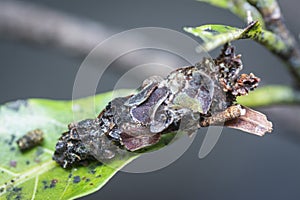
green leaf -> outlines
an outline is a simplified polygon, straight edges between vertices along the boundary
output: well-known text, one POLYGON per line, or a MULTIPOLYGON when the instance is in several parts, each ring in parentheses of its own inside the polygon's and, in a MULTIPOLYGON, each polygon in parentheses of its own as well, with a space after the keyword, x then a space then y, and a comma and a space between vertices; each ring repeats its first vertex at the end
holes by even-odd
POLYGON ((245 96, 238 97, 237 102, 243 105, 244 105, 252 107, 267 106, 275 105, 280 104, 293 104, 300 103, 300 97, 299 92, 296 91, 292 88, 288 86, 278 85, 268 85, 270 86, 266 86, 259 88, 245 96))
MULTIPOLYGON (((52 160, 52 156, 57 140, 63 132, 67 130, 67 126, 70 122, 90 118, 95 118, 102 109, 116 96, 126 96, 134 92, 133 90, 120 90, 73 101, 59 101, 39 99, 20 100, 8 103, 0 107, 0 142, 1 148, 0 155, 1 159, 0 168, 0 199, 42 199, 46 197, 50 199, 72 199, 84 196, 100 189, 121 168, 138 156, 114 162, 114 168, 93 161, 89 166, 68 169, 63 169, 52 160), (25 152, 21 152, 16 145, 16 140, 27 132, 38 128, 44 132, 44 140, 41 145, 25 152)), ((156 150, 166 145, 174 138, 175 134, 170 133, 163 136, 159 143, 147 149, 143 149, 138 152, 141 153, 156 150)))
POLYGON ((195 28, 191 27, 185 27, 184 30, 189 33, 201 38, 203 40, 203 44, 196 50, 201 51, 203 47, 206 51, 210 51, 214 49, 219 46, 224 45, 224 44, 235 40, 244 39, 252 39, 257 42, 261 44, 267 48, 271 51, 275 53, 280 52, 284 52, 289 50, 289 46, 278 36, 269 31, 263 29, 261 25, 258 21, 254 21, 247 25, 247 27, 243 29, 224 25, 213 24, 209 25, 203 25, 195 28))
POLYGON ((183 29, 187 32, 192 34, 197 37, 200 37, 203 41, 202 47, 207 51, 211 51, 217 47, 222 45, 230 41, 236 40, 240 38, 243 33, 243 29, 241 29, 224 25, 212 24, 210 25, 205 25, 193 28, 194 27, 186 27, 183 29))
POLYGON ((196 0, 198 1, 208 3, 214 6, 219 7, 225 9, 227 9, 242 19, 246 22, 247 22, 247 12, 250 11, 252 16, 253 20, 258 20, 262 25, 264 28, 264 20, 263 20, 261 15, 257 9, 245 0, 196 0))
POLYGON ((113 94, 117 96, 125 96, 133 92, 130 90, 120 90, 82 99, 71 101, 59 101, 38 99, 20 100, 6 104, 0 107, 0 142, 1 148, 0 155, 1 159, 0 170, 0 199, 42 199, 46 197, 50 199, 71 199, 86 195, 95 191, 102 187, 115 173, 127 163, 134 159, 133 157, 127 160, 123 160, 115 164, 116 168, 112 168, 97 162, 92 163, 86 167, 80 167, 67 170, 63 169, 52 160, 52 156, 56 143, 62 132, 67 131, 67 124, 75 120, 74 115, 78 119, 95 118, 111 99, 113 94), (30 131, 38 128, 44 132, 44 140, 41 146, 36 147, 23 153, 19 150, 16 144, 16 139, 30 131), (94 99, 96 103, 96 109, 94 112, 94 99))
MULTIPOLYGON (((46 197, 50 199, 72 199, 84 196, 98 190, 121 168, 139 155, 135 154, 125 160, 121 160, 115 161, 108 166, 97 162, 93 162, 88 166, 69 169, 63 169, 52 160, 52 155, 55 149, 56 142, 63 132, 67 131, 67 125, 71 122, 96 117, 109 101, 116 97, 125 96, 134 93, 134 90, 117 90, 119 91, 110 92, 73 101, 59 101, 39 99, 20 100, 8 103, 0 107, 0 142, 1 148, 0 155, 1 159, 0 168, 0 199, 42 199, 46 197), (33 129, 41 129, 44 133, 44 140, 41 145, 23 153, 19 150, 15 140, 33 129)), ((175 134, 171 133, 163 136, 158 144, 138 151, 141 153, 159 149, 167 144, 174 138, 175 134)))
POLYGON ((214 49, 219 46, 223 45, 226 43, 236 40, 244 38, 248 38, 248 32, 255 33, 255 32, 258 28, 262 28, 258 25, 257 27, 258 22, 254 22, 250 24, 246 27, 247 28, 242 29, 225 25, 214 24, 204 25, 198 27, 192 28, 194 27, 184 27, 185 31, 192 34, 197 37, 200 37, 203 41, 201 48, 203 48, 207 51, 210 51, 214 49), (255 28, 254 32, 251 29, 255 28))

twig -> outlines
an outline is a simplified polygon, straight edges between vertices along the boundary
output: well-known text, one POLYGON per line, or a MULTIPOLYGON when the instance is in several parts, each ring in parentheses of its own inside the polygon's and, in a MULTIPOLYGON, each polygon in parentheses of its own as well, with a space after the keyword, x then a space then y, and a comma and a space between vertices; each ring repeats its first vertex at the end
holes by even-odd
POLYGON ((74 54, 85 55, 94 48, 97 44, 105 39, 113 33, 106 27, 98 23, 87 20, 76 18, 58 11, 55 11, 45 7, 18 1, 11 0, 9 1, 0 1, 0 33, 2 37, 24 40, 39 44, 53 46, 65 50, 74 54))
POLYGON ((261 25, 258 21, 254 21, 249 24, 244 31, 244 32, 239 39, 246 39, 250 38, 261 44, 267 48, 272 52, 277 55, 283 59, 287 56, 288 56, 290 52, 290 48, 289 44, 287 44, 285 40, 278 35, 270 31, 262 29, 261 25))
POLYGON ((279 6, 276 0, 267 0, 269 1, 263 0, 248 0, 248 2, 258 10, 263 18, 266 28, 266 29, 271 31, 276 34, 281 36, 284 39, 290 42, 291 44, 295 42, 293 37, 285 25, 283 21, 283 17, 279 6))
MULTIPOLYGON (((98 22, 92 21, 88 19, 80 18, 46 7, 30 3, 13 0, 0 0, 0 37, 15 40, 27 41, 31 44, 36 44, 49 47, 53 47, 69 55, 82 58, 87 56, 96 46, 118 32, 118 30, 108 27, 98 22)), ((137 49, 137 45, 140 49, 142 44, 153 44, 153 39, 155 35, 148 31, 148 35, 141 32, 140 34, 136 33, 122 38, 114 37, 114 41, 105 43, 105 50, 93 52, 93 57, 100 61, 105 60, 116 59, 125 53, 123 51, 129 52, 137 49)), ((138 59, 134 59, 130 56, 123 56, 117 66, 122 70, 126 70, 140 64, 149 63, 149 61, 145 56, 138 59)), ((171 58, 166 55, 158 52, 151 52, 151 63, 161 63, 167 66, 177 66, 178 59, 171 58)), ((153 69, 144 69, 145 74, 153 75, 153 69)), ((162 41, 158 43, 168 47, 169 43, 162 41)))
MULTIPOLYGON (((291 55, 291 47, 283 38, 276 34, 270 31, 263 29, 259 21, 253 21, 248 24, 246 28, 242 29, 223 25, 216 24, 212 24, 204 25, 197 27, 186 27, 184 30, 200 38, 205 42, 197 49, 200 53, 204 48, 208 51, 212 50, 219 46, 226 44, 226 43, 241 39, 251 39, 261 44, 268 49, 277 56, 279 56, 284 62, 288 62, 289 58, 291 55)), ((295 66, 287 65, 287 68, 293 72, 292 74, 300 85, 300 67, 295 66)))
POLYGON ((294 36, 290 32, 285 25, 283 21, 283 18, 281 13, 280 8, 276 0, 246 0, 259 11, 263 18, 265 23, 266 29, 272 32, 277 35, 283 40, 286 45, 287 49, 283 52, 278 52, 276 53, 283 61, 287 63, 292 74, 297 81, 298 85, 300 85, 300 49, 298 45, 294 36))

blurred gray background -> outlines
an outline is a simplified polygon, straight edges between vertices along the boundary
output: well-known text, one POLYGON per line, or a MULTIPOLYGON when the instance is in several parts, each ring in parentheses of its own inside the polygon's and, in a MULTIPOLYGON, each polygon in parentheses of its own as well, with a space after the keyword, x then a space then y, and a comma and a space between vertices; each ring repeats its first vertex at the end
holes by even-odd
MULTIPOLYGON (((300 199, 300 130, 299 106, 278 106, 270 108, 261 108, 260 110, 266 113, 274 125, 273 133, 262 138, 246 134, 236 130, 224 129, 222 136, 213 150, 206 158, 199 160, 198 155, 200 145, 204 137, 205 130, 199 132, 193 144, 183 156, 171 165, 161 170, 144 174, 132 174, 119 172, 99 191, 81 199, 127 199, 136 200, 171 199, 175 200, 184 199, 194 200, 205 199, 245 199, 296 199, 300 199)), ((168 28, 182 32, 182 26, 194 26, 211 23, 225 24, 242 27, 244 23, 228 11, 216 8, 209 5, 191 0, 155 0, 149 1, 133 0, 119 1, 113 0, 101 1, 91 0, 87 1, 75 0, 70 1, 46 0, 30 0, 26 1, 44 5, 77 16, 97 21, 117 32, 139 27, 151 26, 168 28)), ((60 49, 37 45, 32 45, 28 42, 9 40, 0 37, 0 103, 18 99, 31 98, 71 99, 75 75, 85 56, 72 56, 60 49)), ((246 72, 253 72, 262 79, 262 85, 269 84, 291 84, 291 79, 280 60, 271 55, 266 49, 251 41, 240 41, 234 43, 238 52, 243 54, 243 60, 246 72)), ((280 4, 288 27, 297 38, 300 31, 299 14, 300 2, 296 0, 285 1, 281 0, 280 4)), ((103 82, 99 84, 98 93, 111 90, 116 82, 125 71, 120 67, 121 63, 115 62, 106 73, 103 82)), ((211 54, 217 55, 219 49, 211 54)))

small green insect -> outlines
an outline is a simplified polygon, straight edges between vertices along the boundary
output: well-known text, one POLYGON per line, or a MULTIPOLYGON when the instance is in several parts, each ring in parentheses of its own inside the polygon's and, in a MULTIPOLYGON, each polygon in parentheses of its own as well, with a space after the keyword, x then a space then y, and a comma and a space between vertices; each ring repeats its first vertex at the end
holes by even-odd
POLYGON ((31 131, 30 131, 26 134, 17 140, 16 142, 18 146, 21 151, 25 151, 30 149, 42 143, 43 141, 43 133, 40 129, 36 129, 31 131))

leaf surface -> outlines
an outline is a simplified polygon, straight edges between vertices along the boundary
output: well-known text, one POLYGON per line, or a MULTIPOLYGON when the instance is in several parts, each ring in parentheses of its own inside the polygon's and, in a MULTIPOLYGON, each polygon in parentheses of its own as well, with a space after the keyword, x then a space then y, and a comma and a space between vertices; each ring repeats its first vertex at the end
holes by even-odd
POLYGON ((204 51, 202 50, 210 51, 218 47, 230 42, 241 39, 252 39, 257 42, 263 45, 269 49, 273 49, 276 51, 281 51, 286 47, 284 43, 277 35, 263 29, 261 25, 258 21, 254 21, 250 23, 244 28, 238 28, 230 26, 217 24, 212 24, 204 25, 197 27, 184 27, 185 31, 192 34, 197 37, 201 38, 203 41, 202 45, 198 47, 197 51, 204 51), (276 48, 274 49, 274 45, 276 48))
MULTIPOLYGON (((0 107, 0 142, 1 148, 0 155, 1 159, 0 168, 0 199, 72 199, 89 194, 99 189, 121 168, 133 159, 123 160, 115 164, 116 168, 112 168, 97 162, 92 163, 88 166, 84 167, 79 167, 67 170, 62 168, 52 160, 52 156, 56 143, 62 132, 67 131, 67 124, 75 120, 90 118, 95 118, 97 115, 113 97, 113 93, 110 92, 86 98, 73 101, 59 101, 39 99, 20 100, 8 103, 0 107), (28 132, 38 128, 44 132, 44 140, 41 145, 25 152, 21 152, 16 144, 16 140, 28 132), (94 101, 96 105, 94 108, 94 101)), ((113 92, 117 96, 125 96, 131 93, 133 90, 121 90, 113 92)))

